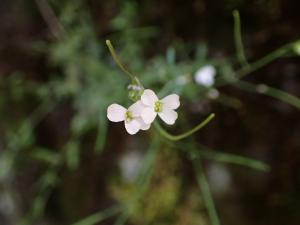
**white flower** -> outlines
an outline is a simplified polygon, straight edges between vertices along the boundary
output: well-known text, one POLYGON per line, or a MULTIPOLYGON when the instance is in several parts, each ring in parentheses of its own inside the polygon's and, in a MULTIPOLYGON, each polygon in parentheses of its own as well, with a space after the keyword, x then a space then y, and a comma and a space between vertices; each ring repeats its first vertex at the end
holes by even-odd
POLYGON ((118 104, 113 104, 108 107, 107 112, 107 116, 110 121, 115 122, 119 122, 124 121, 127 132, 132 135, 137 133, 140 129, 142 130, 146 130, 150 128, 150 124, 146 124, 140 117, 141 113, 144 108, 143 103, 142 105, 141 101, 138 101, 132 105, 127 109, 122 106, 118 104))
POLYGON ((131 151, 125 152, 121 157, 119 162, 119 166, 121 170, 122 171, 120 171, 124 180, 128 182, 133 182, 140 172, 141 169, 143 165, 143 153, 142 155, 141 151, 133 150, 131 151))
POLYGON ((198 69, 194 76, 195 82, 206 87, 210 87, 214 84, 216 72, 215 68, 211 65, 207 65, 203 67, 199 69, 198 69))
POLYGON ((148 124, 151 124, 154 120, 157 114, 158 114, 161 119, 166 123, 170 125, 174 124, 178 116, 177 112, 173 111, 176 109, 180 106, 179 97, 177 94, 171 94, 160 100, 158 98, 155 93, 151 90, 149 89, 145 89, 141 97, 141 102, 145 105, 144 108, 141 113, 141 116, 144 122, 148 124))

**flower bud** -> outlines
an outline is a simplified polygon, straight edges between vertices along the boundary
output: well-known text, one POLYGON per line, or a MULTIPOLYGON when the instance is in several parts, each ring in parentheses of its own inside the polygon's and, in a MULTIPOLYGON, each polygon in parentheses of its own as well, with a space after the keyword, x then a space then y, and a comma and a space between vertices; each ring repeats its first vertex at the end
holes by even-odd
POLYGON ((135 84, 131 84, 129 85, 128 86, 128 95, 129 99, 135 102, 138 101, 143 93, 144 88, 139 85, 135 84))

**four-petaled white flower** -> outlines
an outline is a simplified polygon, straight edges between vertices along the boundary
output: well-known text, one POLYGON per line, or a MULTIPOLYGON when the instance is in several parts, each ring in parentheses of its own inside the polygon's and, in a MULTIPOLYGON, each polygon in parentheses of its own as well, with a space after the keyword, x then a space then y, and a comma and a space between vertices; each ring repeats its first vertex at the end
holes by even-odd
POLYGON ((142 105, 141 101, 138 101, 132 105, 127 109, 122 106, 118 104, 113 104, 108 107, 107 112, 107 116, 110 121, 115 122, 119 122, 124 121, 127 132, 132 135, 137 133, 140 129, 142 130, 146 130, 150 128, 150 124, 147 124, 140 118, 141 112, 144 108, 143 103, 142 105))
POLYGON ((110 121, 115 122, 119 122, 124 121, 126 130, 130 134, 136 134, 140 130, 148 130, 150 127, 150 125, 154 120, 157 114, 166 123, 170 125, 174 124, 178 116, 177 112, 174 111, 180 106, 179 96, 176 94, 172 94, 167 96, 160 100, 152 90, 146 89, 143 93, 140 100, 136 102, 127 109, 120 105, 115 103, 110 105, 107 110, 107 116, 110 121))
POLYGON ((149 89, 145 89, 141 97, 141 101, 143 105, 145 105, 144 109, 142 110, 141 115, 142 118, 145 123, 149 124, 153 122, 157 114, 158 114, 161 119, 166 123, 170 125, 174 124, 178 116, 177 112, 173 111, 176 109, 180 106, 179 96, 176 94, 172 94, 167 96, 160 100, 158 98, 155 93, 151 90, 149 89))

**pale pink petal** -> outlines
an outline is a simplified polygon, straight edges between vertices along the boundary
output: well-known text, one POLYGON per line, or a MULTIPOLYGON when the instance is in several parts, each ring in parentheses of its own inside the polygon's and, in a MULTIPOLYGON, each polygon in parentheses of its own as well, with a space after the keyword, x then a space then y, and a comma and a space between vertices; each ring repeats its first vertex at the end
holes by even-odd
POLYGON ((140 117, 141 114, 143 109, 145 108, 145 106, 140 100, 131 105, 128 109, 132 114, 133 117, 140 117))
POLYGON ((140 124, 140 129, 143 130, 148 130, 150 128, 150 124, 146 124, 141 118, 136 118, 136 119, 140 124))
POLYGON ((166 108, 165 107, 161 113, 159 113, 160 118, 166 123, 170 125, 173 125, 178 117, 177 111, 176 113, 174 110, 166 108))
POLYGON ((107 109, 107 117, 110 121, 115 122, 117 122, 124 121, 126 112, 128 110, 122 106, 118 104, 111 104, 107 109))
POLYGON ((152 90, 148 89, 144 90, 144 91, 141 97, 141 99, 142 103, 148 106, 154 106, 155 102, 158 101, 158 97, 156 95, 152 90))
POLYGON ((128 133, 132 135, 137 133, 140 129, 140 124, 137 120, 133 119, 129 122, 126 122, 125 120, 125 127, 128 133))
POLYGON ((146 124, 149 124, 153 122, 157 114, 154 110, 153 108, 149 107, 145 108, 144 108, 142 112, 141 116, 143 120, 146 124))
POLYGON ((173 94, 169 95, 163 98, 161 101, 163 103, 163 107, 166 107, 170 109, 177 109, 180 105, 179 96, 176 94, 173 94))

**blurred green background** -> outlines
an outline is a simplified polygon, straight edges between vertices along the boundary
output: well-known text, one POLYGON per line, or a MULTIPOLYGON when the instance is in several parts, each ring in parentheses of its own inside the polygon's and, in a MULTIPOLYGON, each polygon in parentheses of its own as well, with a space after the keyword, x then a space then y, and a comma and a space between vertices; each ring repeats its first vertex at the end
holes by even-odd
POLYGON ((171 225, 267 225, 300 225, 300 124, 299 120, 300 98, 300 70, 299 45, 293 44, 287 53, 277 52, 281 56, 248 74, 240 81, 234 79, 240 68, 235 46, 233 10, 240 10, 242 37, 248 62, 253 62, 279 48, 300 38, 300 25, 299 0, 184 0, 109 0, 1 0, 0 5, 0 213, 0 225, 31 224, 64 224, 89 225, 94 224, 171 225), (110 123, 106 117, 107 106, 113 103, 128 105, 127 86, 130 82, 114 62, 105 44, 105 39, 110 39, 125 64, 141 81, 145 87, 155 90, 161 97, 171 93, 178 93, 181 97, 178 120, 175 126, 165 128, 172 133, 180 133, 193 127, 213 111, 217 117, 204 128, 183 142, 173 143, 164 141, 155 129, 132 136, 127 134, 122 124, 110 123), (207 87, 194 81, 198 70, 208 65, 214 66, 216 73, 216 85, 207 87), (210 203, 210 192, 214 201, 215 209, 210 203), (210 191, 204 187, 207 179, 210 191))

